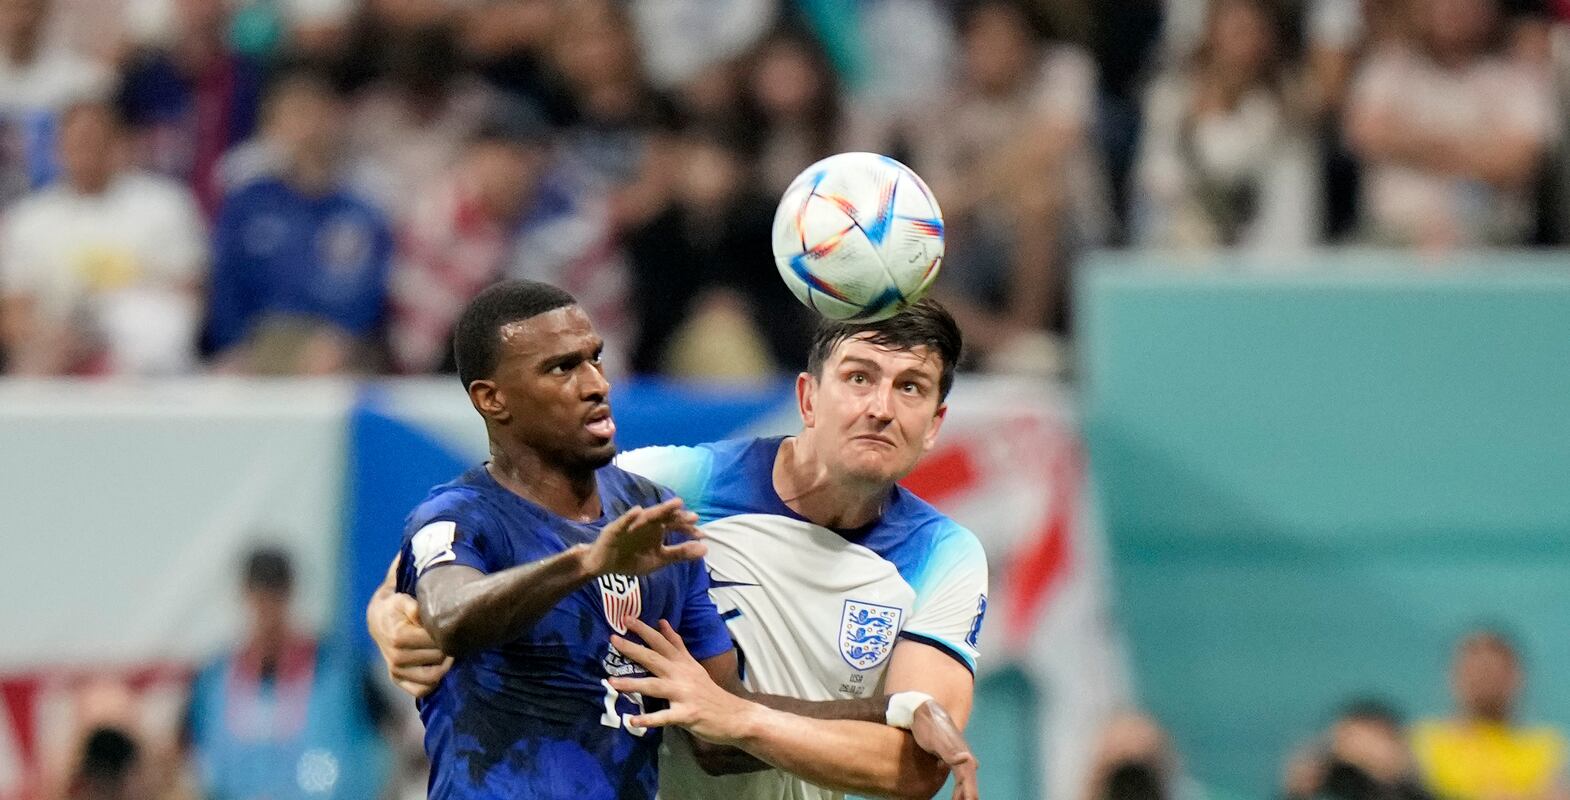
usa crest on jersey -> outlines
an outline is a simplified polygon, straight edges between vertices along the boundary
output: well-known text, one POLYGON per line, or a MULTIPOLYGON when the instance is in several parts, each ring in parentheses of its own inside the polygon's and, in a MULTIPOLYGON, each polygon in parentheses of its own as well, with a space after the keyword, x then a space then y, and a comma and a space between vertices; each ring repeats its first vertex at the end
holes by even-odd
POLYGON ((636 576, 610 574, 601 576, 598 580, 604 613, 609 624, 620 634, 626 635, 627 631, 622 619, 629 616, 637 617, 641 614, 642 608, 640 584, 636 576))
POLYGON ((852 600, 845 600, 843 608, 839 639, 840 651, 845 660, 857 670, 864 671, 875 667, 887 657, 899 632, 902 612, 899 608, 852 600))

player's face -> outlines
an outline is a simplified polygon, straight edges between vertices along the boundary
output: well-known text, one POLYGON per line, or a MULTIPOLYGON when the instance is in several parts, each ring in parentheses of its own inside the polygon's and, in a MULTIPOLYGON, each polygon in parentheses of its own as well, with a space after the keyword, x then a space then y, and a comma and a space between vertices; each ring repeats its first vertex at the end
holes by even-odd
POLYGON ((499 363, 493 381, 496 401, 506 410, 502 418, 487 413, 499 426, 548 460, 570 469, 593 469, 607 464, 615 454, 614 429, 608 398, 610 387, 600 362, 603 341, 582 309, 574 304, 503 327, 499 363))
POLYGON ((910 472, 921 456, 933 446, 947 408, 939 401, 939 383, 942 371, 941 357, 925 345, 909 350, 894 350, 871 344, 862 337, 854 337, 839 344, 824 365, 821 377, 805 376, 801 384, 803 421, 821 443, 831 474, 841 479, 892 484, 910 472))

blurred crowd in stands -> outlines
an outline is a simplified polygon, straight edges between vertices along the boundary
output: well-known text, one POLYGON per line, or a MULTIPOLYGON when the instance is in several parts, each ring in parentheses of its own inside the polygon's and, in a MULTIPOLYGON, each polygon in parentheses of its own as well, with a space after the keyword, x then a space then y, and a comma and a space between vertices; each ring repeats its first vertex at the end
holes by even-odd
POLYGON ((1425 250, 1562 244, 1570 235, 1570 167, 1560 130, 1570 92, 1570 4, 1560 0, 256 0, 0 0, 0 345, 5 373, 33 375, 433 373, 451 366, 447 335, 461 306, 482 286, 506 276, 548 280, 576 293, 608 338, 615 370, 741 379, 798 366, 812 320, 777 279, 768 240, 773 204, 790 178, 815 159, 841 150, 877 150, 904 159, 930 182, 948 218, 948 252, 939 287, 974 342, 973 368, 1048 372, 1069 325, 1072 277, 1087 250, 1117 246, 1282 253, 1325 244, 1372 244, 1425 250))

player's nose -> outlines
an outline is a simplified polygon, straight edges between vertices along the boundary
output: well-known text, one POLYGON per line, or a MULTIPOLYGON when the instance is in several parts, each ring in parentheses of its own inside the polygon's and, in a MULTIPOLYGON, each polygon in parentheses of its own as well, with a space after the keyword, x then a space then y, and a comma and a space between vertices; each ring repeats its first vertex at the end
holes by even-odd
POLYGON ((579 381, 580 398, 587 400, 602 401, 607 397, 611 385, 600 366, 585 362, 579 381))
POLYGON ((882 422, 892 421, 893 397, 892 399, 893 385, 883 386, 870 393, 868 400, 866 411, 869 417, 882 422))

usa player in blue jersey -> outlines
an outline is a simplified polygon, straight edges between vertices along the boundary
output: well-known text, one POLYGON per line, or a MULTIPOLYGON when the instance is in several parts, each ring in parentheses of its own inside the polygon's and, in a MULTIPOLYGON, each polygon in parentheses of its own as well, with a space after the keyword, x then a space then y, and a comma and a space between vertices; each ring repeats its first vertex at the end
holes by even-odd
POLYGON ((709 597, 693 516, 667 491, 610 464, 615 452, 608 384, 599 364, 602 341, 571 295, 542 283, 499 284, 478 296, 461 317, 455 338, 459 375, 489 434, 490 461, 433 490, 408 518, 397 581, 399 590, 416 595, 426 627, 442 650, 456 657, 446 681, 419 704, 432 768, 429 790, 431 798, 556 798, 582 800, 653 797, 659 736, 626 721, 642 709, 637 698, 612 690, 607 679, 641 672, 609 646, 627 618, 668 619, 693 642, 693 655, 704 661, 731 651, 732 645, 709 597))
MULTIPOLYGON (((715 684, 742 693, 730 638, 709 597, 695 517, 665 490, 609 463, 615 449, 606 382, 598 364, 600 339, 569 295, 542 284, 510 283, 487 289, 464 313, 455 338, 460 377, 491 438, 491 461, 432 492, 410 517, 397 573, 398 589, 414 594, 429 640, 415 645, 433 655, 432 678, 451 665, 451 671, 420 704, 432 766, 431 797, 645 798, 653 796, 659 732, 638 724, 648 712, 639 694, 617 690, 615 681, 648 675, 611 645, 620 634, 649 635, 657 618, 715 684)), ((834 717, 866 717, 868 702, 812 702, 748 693, 749 698, 778 710, 741 745, 755 755, 853 791, 906 796, 929 796, 943 778, 943 765, 919 750, 887 768, 846 772, 821 754, 822 740, 872 736, 882 727, 834 717)), ((961 737, 937 703, 927 703, 914 726, 931 752, 968 754, 961 737)), ((664 636, 655 634, 649 644, 664 648, 664 636)))

